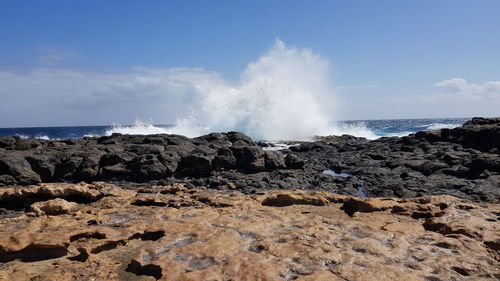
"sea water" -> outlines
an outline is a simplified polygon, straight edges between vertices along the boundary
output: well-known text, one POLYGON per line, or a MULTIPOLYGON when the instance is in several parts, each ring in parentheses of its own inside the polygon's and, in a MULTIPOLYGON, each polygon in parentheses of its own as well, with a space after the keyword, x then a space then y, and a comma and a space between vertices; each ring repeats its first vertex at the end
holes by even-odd
MULTIPOLYGON (((172 129, 176 127, 172 125, 155 125, 144 123, 139 123, 132 125, 89 126, 57 127, 35 127, 13 128, 0 128, 0 136, 18 136, 22 138, 55 139, 76 139, 86 137, 111 135, 112 133, 133 134, 139 134, 146 135, 148 134, 177 133, 172 129)), ((339 121, 337 126, 341 128, 349 126, 351 135, 365 137, 367 130, 373 137, 372 138, 395 136, 401 137, 418 131, 433 130, 445 128, 453 128, 462 125, 468 118, 448 118, 446 119, 400 119, 378 120, 346 121, 339 121), (356 132, 362 132, 357 135, 356 132)))

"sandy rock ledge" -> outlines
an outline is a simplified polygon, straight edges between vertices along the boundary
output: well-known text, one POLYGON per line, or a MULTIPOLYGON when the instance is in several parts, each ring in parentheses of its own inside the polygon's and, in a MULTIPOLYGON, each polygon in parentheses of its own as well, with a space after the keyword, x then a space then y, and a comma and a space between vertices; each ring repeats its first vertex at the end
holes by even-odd
POLYGON ((475 203, 449 196, 435 196, 410 199, 376 198, 360 198, 335 195, 325 192, 287 190, 262 192, 256 195, 246 195, 235 192, 185 188, 181 185, 132 190, 125 190, 106 183, 87 184, 52 184, 0 190, 0 216, 0 231, 0 280, 256 280, 423 280, 427 281, 464 280, 500 280, 500 208, 497 204, 475 203))

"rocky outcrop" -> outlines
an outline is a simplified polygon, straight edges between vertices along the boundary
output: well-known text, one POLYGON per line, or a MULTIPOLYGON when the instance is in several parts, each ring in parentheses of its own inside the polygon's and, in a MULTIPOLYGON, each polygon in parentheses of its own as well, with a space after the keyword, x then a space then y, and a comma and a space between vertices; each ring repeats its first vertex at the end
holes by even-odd
MULTIPOLYGON (((416 197, 426 195, 447 194, 476 201, 500 202, 500 118, 475 118, 458 128, 421 132, 401 138, 396 137, 382 138, 373 141, 349 136, 319 137, 317 141, 290 147, 294 154, 305 160, 306 166, 321 171, 327 169, 347 175, 346 177, 333 177, 337 183, 347 186, 362 186, 367 196, 374 197, 416 197)), ((330 185, 329 181, 321 181, 321 185, 330 185)), ((345 195, 350 193, 338 192, 345 195)))
POLYGON ((152 135, 146 136, 114 134, 106 137, 56 141, 28 140, 15 137, 0 137, 0 186, 28 185, 43 182, 90 182, 98 180, 117 183, 125 187, 132 187, 137 183, 146 183, 151 186, 180 183, 190 188, 205 187, 222 190, 229 186, 248 194, 258 193, 263 190, 295 188, 313 190, 323 190, 339 194, 356 196, 409 198, 430 195, 446 194, 479 202, 500 202, 500 118, 474 118, 459 128, 422 132, 404 137, 381 138, 373 141, 346 135, 318 137, 316 141, 301 143, 296 142, 288 149, 273 151, 273 144, 257 143, 239 132, 215 133, 191 139, 176 135, 152 135))
POLYGON ((143 182, 177 178, 193 178, 208 177, 218 171, 231 170, 242 173, 252 173, 270 171, 278 169, 293 169, 300 168, 296 161, 286 161, 282 153, 274 151, 265 151, 248 137, 240 133, 231 132, 229 133, 215 133, 192 139, 176 135, 158 135, 140 136, 116 134, 106 137, 59 141, 27 140, 16 137, 0 137, 0 186, 23 185, 45 182, 70 181, 70 182, 99 180, 143 182))
POLYGON ((190 189, 180 185, 141 188, 127 190, 105 183, 83 184, 44 184, 40 186, 24 188, 11 188, 0 190, 0 208, 14 209, 5 202, 14 201, 29 208, 10 217, 0 219, 0 280, 273 280, 433 280, 498 280, 500 273, 500 226, 499 222, 500 208, 497 204, 475 203, 450 196, 432 196, 410 199, 384 198, 361 198, 337 195, 322 191, 276 190, 253 195, 207 189, 190 189), (71 195, 77 194, 87 200, 75 200, 71 195))

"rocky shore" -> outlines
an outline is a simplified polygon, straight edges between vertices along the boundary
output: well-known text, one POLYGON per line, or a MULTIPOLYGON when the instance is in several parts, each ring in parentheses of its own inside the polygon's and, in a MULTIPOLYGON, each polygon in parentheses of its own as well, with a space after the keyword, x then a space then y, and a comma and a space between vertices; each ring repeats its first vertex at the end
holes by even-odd
POLYGON ((425 281, 500 280, 500 118, 474 118, 458 128, 421 132, 405 137, 382 138, 371 141, 346 135, 322 137, 310 142, 295 142, 287 148, 278 150, 275 144, 256 142, 239 132, 215 133, 191 139, 176 135, 115 135, 105 137, 47 141, 14 137, 0 137, 0 280, 335 280, 421 280, 425 281))
POLYGON ((446 195, 405 199, 383 198, 361 198, 331 194, 323 191, 283 190, 267 191, 253 195, 209 189, 189 189, 179 185, 152 188, 122 189, 110 184, 97 182, 92 184, 49 184, 20 188, 8 188, 0 190, 1 203, 11 202, 10 208, 24 207, 27 211, 18 216, 0 219, 0 281, 35 280, 294 280, 348 280, 352 281, 375 280, 387 281, 414 280, 432 281, 457 280, 498 280, 500 276, 500 243, 499 204, 476 203, 446 195))
POLYGON ((240 133, 215 133, 191 139, 177 135, 153 135, 145 136, 116 134, 104 137, 50 141, 9 137, 0 137, 0 186, 9 186, 35 184, 42 182, 84 182, 101 181, 114 182, 124 187, 134 187, 134 183, 146 183, 151 186, 182 183, 189 187, 205 187, 217 189, 232 188, 248 194, 271 189, 295 189, 324 190, 343 195, 358 195, 408 198, 429 195, 447 194, 480 202, 498 202, 500 195, 500 118, 474 118, 458 128, 421 132, 405 137, 382 138, 371 141, 346 135, 338 137, 319 137, 317 141, 303 143, 275 152, 272 144, 258 143, 240 133))

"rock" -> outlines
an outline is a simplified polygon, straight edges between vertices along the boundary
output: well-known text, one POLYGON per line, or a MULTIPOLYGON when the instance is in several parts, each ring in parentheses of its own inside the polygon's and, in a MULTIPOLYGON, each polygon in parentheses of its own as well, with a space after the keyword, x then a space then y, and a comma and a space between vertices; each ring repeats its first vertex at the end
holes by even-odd
POLYGON ((113 179, 115 180, 122 179, 126 179, 130 177, 131 176, 131 172, 124 163, 120 163, 113 165, 109 166, 105 166, 100 169, 100 177, 104 179, 109 179, 109 180, 113 179))
POLYGON ((50 200, 41 202, 37 202, 31 205, 31 208, 36 214, 41 215, 56 215, 65 214, 75 208, 78 204, 71 202, 69 202, 65 200, 60 198, 50 200))
POLYGON ((48 181, 54 177, 55 171, 55 167, 58 161, 55 157, 44 155, 39 155, 33 154, 35 155, 30 155, 25 158, 30 164, 33 171, 39 175, 42 181, 48 181))
POLYGON ((254 144, 254 143, 251 138, 240 132, 227 132, 226 135, 229 141, 234 144, 239 141, 242 143, 244 143, 246 145, 253 146, 254 144))
POLYGON ((0 137, 0 148, 9 148, 13 146, 19 138, 17 137, 0 137))
MULTIPOLYGON (((164 147, 159 145, 143 144, 139 145, 137 144, 133 144, 135 145, 130 145, 126 146, 125 151, 140 155, 149 154, 160 154, 165 151, 164 147)), ((150 139, 147 140, 150 141, 150 139)))
POLYGON ((190 155, 183 157, 180 162, 176 173, 180 176, 190 176, 197 177, 208 176, 212 170, 212 160, 213 162, 215 152, 210 149, 207 148, 203 149, 196 149, 192 151, 190 155))
POLYGON ((265 151, 265 166, 267 170, 273 170, 286 168, 284 156, 279 152, 277 151, 265 151))
POLYGON ((7 156, 2 155, 0 158, 0 175, 4 174, 9 175, 16 180, 17 183, 25 185, 29 184, 33 184, 41 182, 40 176, 31 169, 29 162, 25 159, 19 156, 11 156, 5 155, 7 156))
POLYGON ((253 172, 265 170, 265 155, 264 151, 261 147, 257 146, 233 146, 231 149, 233 153, 236 158, 237 168, 243 171, 253 172))
POLYGON ((32 184, 39 182, 112 180, 125 186, 140 182, 146 182, 150 185, 180 183, 190 187, 226 188, 228 182, 234 183, 237 190, 247 193, 254 193, 269 189, 298 188, 312 190, 320 189, 345 195, 356 195, 361 188, 367 196, 387 196, 412 197, 433 194, 448 194, 477 201, 500 202, 500 155, 496 140, 499 123, 496 118, 486 119, 476 118, 458 128, 418 133, 401 138, 382 138, 372 141, 347 135, 318 137, 312 142, 287 142, 296 145, 276 152, 261 149, 277 149, 265 143, 254 143, 249 137, 237 132, 213 133, 192 139, 176 135, 152 135, 148 136, 115 134, 107 137, 55 141, 25 140, 15 137, 0 139, 0 159, 11 159, 9 163, 0 164, 0 186, 32 184), (334 171, 338 174, 322 174, 326 170, 334 171))
POLYGON ((134 176, 132 177, 139 181, 145 181, 165 178, 167 172, 166 168, 158 158, 155 154, 146 154, 138 156, 132 164, 130 164, 131 170, 134 176))
POLYGON ((112 166, 121 163, 126 163, 132 161, 134 157, 134 154, 126 152, 113 152, 105 154, 101 157, 99 165, 102 167, 108 166, 112 166))
POLYGON ((287 168, 292 169, 301 169, 305 164, 305 162, 301 159, 295 155, 291 154, 288 154, 285 158, 285 164, 287 168))
POLYGON ((232 150, 231 149, 226 147, 223 147, 218 149, 217 154, 214 159, 214 168, 217 170, 231 170, 236 168, 237 162, 236 158, 233 154, 232 150))
POLYGON ((15 179, 12 176, 4 174, 5 175, 0 175, 0 186, 4 186, 15 185, 17 183, 15 179))
MULTIPOLYGON (((287 190, 266 191, 257 196, 203 189, 188 189, 178 186, 124 190, 105 183, 93 184, 48 184, 41 187, 24 188, 37 197, 47 194, 56 195, 50 202, 64 203, 57 195, 65 196, 78 191, 82 194, 92 193, 93 202, 74 202, 72 207, 59 209, 55 206, 55 215, 34 217, 28 213, 8 218, 0 218, 0 280, 249 280, 470 280, 497 280, 500 273, 500 262, 498 254, 500 232, 497 217, 500 212, 498 204, 479 204, 449 196, 434 196, 409 199, 385 198, 357 198, 322 192, 287 190), (359 209, 350 215, 346 214, 346 203, 359 209)), ((23 188, 13 189, 0 189, 0 198, 13 201, 23 188)), ((45 199, 32 205, 43 206, 49 205, 45 199)))
POLYGON ((181 156, 175 152, 171 151, 167 151, 157 156, 159 161, 165 166, 165 168, 166 176, 170 176, 174 174, 178 167, 178 165, 181 159, 181 156))

